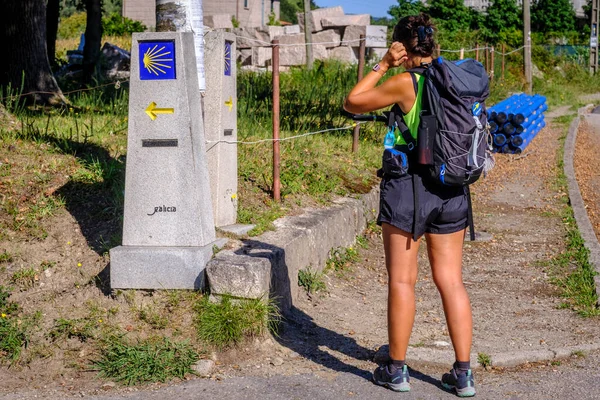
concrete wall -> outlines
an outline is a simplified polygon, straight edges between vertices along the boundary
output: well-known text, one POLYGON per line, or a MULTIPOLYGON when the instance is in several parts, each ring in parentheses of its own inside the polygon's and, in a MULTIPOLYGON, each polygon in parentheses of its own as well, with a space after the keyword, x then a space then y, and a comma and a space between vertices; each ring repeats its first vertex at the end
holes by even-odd
POLYGON ((155 0, 123 0, 123 16, 124 16, 137 21, 140 21, 147 26, 150 30, 154 30, 156 23, 155 0))

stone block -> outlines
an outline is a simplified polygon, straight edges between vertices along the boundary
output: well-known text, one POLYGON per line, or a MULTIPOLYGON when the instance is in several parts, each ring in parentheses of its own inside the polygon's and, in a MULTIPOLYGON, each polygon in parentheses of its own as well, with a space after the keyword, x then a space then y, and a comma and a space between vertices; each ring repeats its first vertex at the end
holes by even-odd
POLYGON ((359 44, 360 35, 365 35, 366 40, 365 45, 368 48, 387 48, 387 26, 371 25, 363 26, 354 25, 345 27, 343 38, 344 42, 358 48, 359 44))
POLYGON ((214 259, 209 262, 206 268, 206 274, 211 294, 218 295, 231 295, 235 297, 254 299, 263 298, 269 295, 271 283, 271 262, 269 257, 263 257, 259 254, 237 254, 229 250, 219 252, 214 259))
POLYGON ((285 30, 283 26, 269 26, 269 25, 264 27, 269 37, 270 41, 276 38, 285 34, 285 30))
POLYGON ((302 31, 299 25, 288 25, 283 27, 284 29, 284 33, 285 35, 296 34, 303 32, 302 31))
POLYGON ((370 24, 370 14, 358 14, 356 15, 330 16, 321 19, 320 23, 323 29, 337 27, 345 27, 354 25, 365 26, 370 24))
POLYGON ((339 46, 341 47, 336 47, 328 50, 328 58, 340 61, 346 63, 350 63, 354 64, 358 63, 358 58, 355 52, 352 47, 346 46, 339 46))
POLYGON ((204 134, 204 121, 197 111, 200 107, 200 91, 192 88, 198 88, 198 78, 193 37, 192 33, 161 32, 157 33, 135 33, 132 39, 131 76, 129 102, 129 118, 124 207, 123 246, 156 246, 201 247, 207 245, 215 240, 214 220, 204 134), (169 46, 173 61, 169 68, 153 73, 140 61, 140 53, 152 50, 144 47, 155 41, 159 45, 169 46), (170 70, 177 79, 166 79, 170 70), (163 109, 161 114, 152 113, 155 108, 163 109))
POLYGON ((205 137, 209 144, 206 154, 208 163, 211 188, 211 198, 213 206, 214 223, 217 227, 234 224, 237 218, 237 196, 238 182, 237 145, 223 143, 218 141, 237 141, 237 135, 237 64, 232 55, 236 53, 235 44, 236 35, 222 30, 214 30, 204 35, 205 49, 205 66, 206 76, 211 78, 206 80, 206 91, 204 104, 205 112, 205 137), (229 49, 228 55, 223 52, 225 48, 229 49), (226 59, 229 67, 225 69, 226 59))
POLYGON ((319 44, 319 43, 327 48, 331 48, 339 46, 341 42, 341 36, 336 30, 332 29, 327 30, 323 31, 312 34, 312 42, 319 44))
POLYGON ((215 14, 210 16, 204 16, 203 19, 205 25, 214 29, 233 29, 232 19, 232 15, 228 14, 215 14))
POLYGON ((127 72, 129 75, 131 57, 129 52, 107 42, 105 42, 101 50, 101 69, 108 79, 118 78, 123 72, 127 72))
MULTIPOLYGON (((303 45, 299 45, 297 46, 286 46, 280 48, 280 66, 292 66, 301 65, 306 62, 306 47, 303 45)), ((314 59, 318 60, 322 60, 327 59, 328 55, 327 50, 325 46, 317 45, 312 46, 313 51, 313 55, 314 59)))
POLYGON ((368 59, 377 62, 381 60, 387 52, 389 48, 370 48, 368 52, 368 59))
POLYGON ((252 61, 253 65, 263 67, 271 63, 272 55, 272 49, 269 47, 254 47, 252 50, 252 61))
POLYGON ((212 244, 201 247, 163 247, 141 246, 120 246, 110 250, 110 272, 111 288, 152 289, 191 289, 196 290, 204 288, 205 267, 213 255, 212 244))
POLYGON ((252 61, 253 51, 252 49, 238 49, 237 54, 237 60, 242 66, 251 65, 252 65, 252 61))
POLYGON ((274 39, 279 40, 280 45, 305 45, 305 35, 302 33, 298 34, 294 34, 278 36, 274 39))
MULTIPOLYGON (((337 5, 336 7, 332 7, 316 9, 309 12, 309 21, 312 28, 312 32, 315 32, 323 30, 323 27, 320 21, 324 18, 331 17, 343 16, 345 15, 342 7, 337 5)), ((298 13, 298 23, 302 30, 304 30, 304 13, 298 13)))
POLYGON ((243 28, 235 28, 231 31, 236 35, 236 44, 238 49, 250 49, 257 46, 264 46, 270 43, 270 38, 267 32, 264 31, 259 28, 249 27, 245 27, 243 28))
POLYGON ((252 224, 233 224, 231 225, 223 226, 219 227, 219 230, 224 232, 229 233, 236 235, 241 236, 247 235, 251 230, 255 228, 256 225, 252 224))

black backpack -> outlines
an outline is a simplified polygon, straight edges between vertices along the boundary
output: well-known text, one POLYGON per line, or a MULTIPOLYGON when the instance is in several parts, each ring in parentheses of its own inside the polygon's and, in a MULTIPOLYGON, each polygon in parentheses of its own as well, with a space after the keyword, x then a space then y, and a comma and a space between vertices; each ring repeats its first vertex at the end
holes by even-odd
POLYGON ((407 127, 402 118, 402 112, 396 104, 390 112, 395 116, 396 123, 409 147, 416 148, 416 157, 411 157, 419 164, 425 167, 425 176, 440 184, 454 186, 464 186, 475 182, 483 173, 489 158, 488 145, 487 115, 485 101, 489 94, 489 81, 488 76, 482 64, 472 59, 449 61, 441 57, 433 60, 431 64, 409 70, 416 86, 415 72, 424 76, 425 80, 422 97, 420 120, 416 142, 410 135, 407 127))
MULTIPOLYGON (((402 117, 403 113, 397 104, 392 108, 389 115, 390 127, 393 122, 399 129, 410 150, 416 150, 411 159, 422 167, 424 177, 431 181, 444 185, 466 187, 469 205, 469 221, 471 240, 475 240, 470 193, 467 187, 475 181, 494 164, 489 151, 489 131, 487 127, 487 116, 485 101, 489 94, 489 78, 482 64, 472 59, 449 61, 439 57, 429 64, 409 70, 413 79, 416 93, 417 89, 417 80, 414 73, 422 74, 425 79, 423 90, 417 140, 413 139, 402 117)), ((415 196, 415 211, 418 200, 415 196)))

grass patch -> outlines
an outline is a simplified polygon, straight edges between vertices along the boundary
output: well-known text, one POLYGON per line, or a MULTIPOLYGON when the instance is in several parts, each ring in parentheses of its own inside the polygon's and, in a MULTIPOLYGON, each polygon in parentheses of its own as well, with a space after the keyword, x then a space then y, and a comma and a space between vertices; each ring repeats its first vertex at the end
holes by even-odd
POLYGON ((352 264, 358 261, 358 251, 352 247, 347 248, 339 248, 335 249, 330 252, 330 258, 326 261, 325 271, 335 271, 338 275, 342 277, 351 271, 352 264))
POLYGON ((165 382, 174 378, 183 379, 186 374, 193 373, 191 367, 199 358, 198 354, 189 343, 172 341, 166 337, 141 340, 135 343, 130 343, 123 337, 111 337, 105 340, 100 353, 101 357, 92 365, 100 371, 100 377, 116 381, 126 385, 133 385, 151 382, 165 382))
POLYGON ((156 309, 154 307, 146 306, 147 307, 142 307, 137 311, 137 315, 140 320, 148 324, 154 329, 164 329, 168 326, 169 320, 166 316, 162 314, 156 309))
POLYGON ((94 321, 88 318, 84 318, 68 319, 60 318, 55 321, 54 329, 51 329, 48 335, 52 340, 71 338, 76 338, 83 342, 96 337, 97 321, 94 321))
POLYGON ((27 330, 28 324, 23 322, 19 317, 20 307, 15 303, 8 300, 10 296, 10 290, 4 286, 0 286, 0 363, 4 360, 14 363, 20 358, 21 352, 28 340, 27 330))
POLYGON ((34 287, 35 283, 39 278, 37 272, 34 268, 25 268, 17 271, 13 273, 13 274, 10 278, 10 282, 18 286, 22 289, 28 289, 34 287))
POLYGON ((482 353, 478 353, 477 358, 478 363, 484 368, 491 367, 492 363, 491 356, 485 353, 481 352, 482 353))
POLYGON ((198 337, 207 344, 220 348, 231 346, 241 342, 244 338, 263 335, 268 331, 276 331, 280 316, 278 308, 272 300, 255 299, 251 300, 243 299, 235 299, 230 296, 222 296, 219 302, 213 304, 206 295, 199 300, 195 307, 196 313, 195 323, 198 337))
MULTIPOLYGON (((568 201, 568 196, 562 196, 562 209, 560 213, 565 229, 565 239, 566 249, 549 261, 548 266, 551 282, 560 288, 563 299, 561 307, 572 309, 582 316, 589 317, 600 315, 600 310, 598 306, 598 298, 595 288, 594 276, 596 272, 589 260, 589 251, 586 247, 577 226, 572 209, 568 201)), ((560 138, 560 145, 557 154, 558 173, 553 186, 558 193, 567 193, 567 179, 564 173, 564 142, 566 138, 566 134, 560 138)), ((563 122, 568 125, 574 116, 571 117, 563 122)))
POLYGON ((12 261, 13 260, 13 256, 9 253, 6 251, 2 251, 4 252, 0 253, 0 263, 8 263, 12 261))
POLYGON ((306 290, 309 294, 313 294, 322 291, 326 291, 326 284, 324 280, 324 274, 319 271, 314 271, 309 267, 304 270, 300 270, 298 273, 298 285, 306 290))

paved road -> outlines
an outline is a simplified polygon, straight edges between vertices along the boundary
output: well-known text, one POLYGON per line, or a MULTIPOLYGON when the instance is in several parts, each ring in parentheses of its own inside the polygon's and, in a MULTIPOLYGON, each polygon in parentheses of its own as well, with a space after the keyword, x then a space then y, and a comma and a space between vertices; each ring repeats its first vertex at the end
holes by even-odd
MULTIPOLYGON (((420 371, 413 371, 412 392, 399 394, 374 385, 368 381, 368 376, 360 376, 350 373, 334 373, 330 371, 321 371, 324 373, 294 375, 288 376, 277 375, 268 378, 246 377, 232 377, 217 381, 205 379, 199 379, 152 391, 140 389, 134 392, 106 392, 106 394, 88 396, 79 392, 67 397, 59 393, 34 392, 0 396, 3 400, 58 399, 64 399, 83 396, 90 400, 114 400, 118 399, 139 400, 246 399, 282 400, 295 399, 330 400, 343 398, 356 399, 451 399, 457 396, 439 387, 439 371, 434 367, 421 366, 420 371)), ((571 399, 585 400, 600 399, 600 350, 561 362, 561 365, 540 365, 502 371, 480 372, 476 374, 478 395, 479 399, 571 399)))

